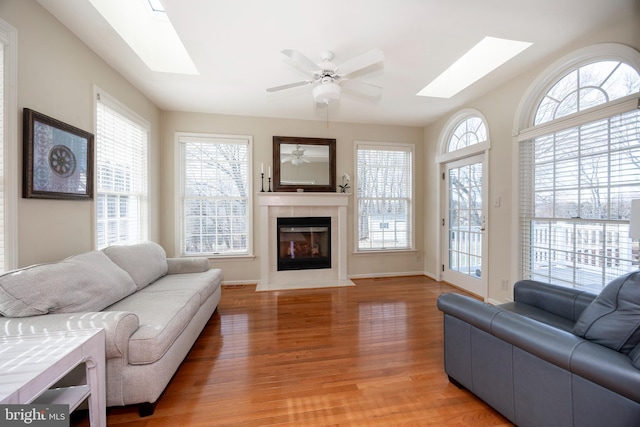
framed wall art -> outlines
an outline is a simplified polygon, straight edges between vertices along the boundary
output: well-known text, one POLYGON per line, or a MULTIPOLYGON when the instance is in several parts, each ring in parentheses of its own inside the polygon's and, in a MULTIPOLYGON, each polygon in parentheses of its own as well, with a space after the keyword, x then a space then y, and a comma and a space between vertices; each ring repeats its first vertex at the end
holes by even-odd
POLYGON ((94 138, 93 134, 24 107, 23 114, 23 198, 65 199, 72 200, 93 200, 93 172, 94 138))

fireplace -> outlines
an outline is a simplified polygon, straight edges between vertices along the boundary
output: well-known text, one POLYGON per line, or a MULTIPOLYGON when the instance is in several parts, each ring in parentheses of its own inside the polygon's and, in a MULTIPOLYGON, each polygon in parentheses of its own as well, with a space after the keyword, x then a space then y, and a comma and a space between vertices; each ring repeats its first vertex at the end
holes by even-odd
POLYGON ((331 269, 331 217, 277 217, 277 271, 294 270, 325 269, 331 269))
POLYGON ((317 288, 329 286, 354 286, 347 276, 347 211, 350 195, 345 193, 291 192, 262 192, 257 194, 260 207, 260 229, 267 232, 261 233, 260 246, 260 282, 256 289, 260 291, 287 289, 291 287, 297 289, 303 286, 309 288, 317 288), (326 254, 331 267, 298 270, 280 270, 278 258, 280 251, 279 243, 278 220, 282 218, 309 218, 312 217, 330 217, 330 228, 331 236, 327 238, 326 254))

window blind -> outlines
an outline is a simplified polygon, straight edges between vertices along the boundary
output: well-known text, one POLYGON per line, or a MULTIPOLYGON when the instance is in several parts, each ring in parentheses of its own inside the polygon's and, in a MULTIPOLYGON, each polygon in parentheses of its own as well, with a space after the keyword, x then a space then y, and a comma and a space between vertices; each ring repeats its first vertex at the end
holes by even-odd
POLYGON ((6 116, 4 111, 5 105, 5 76, 4 72, 5 68, 5 47, 2 39, 0 39, 0 273, 5 271, 6 258, 5 253, 5 242, 6 240, 5 229, 5 167, 5 134, 6 130, 5 125, 6 116))
POLYGON ((181 175, 182 179, 181 192, 181 251, 183 255, 209 255, 214 256, 247 255, 251 253, 251 208, 249 195, 250 142, 250 137, 201 136, 190 136, 184 135, 179 137, 181 153, 181 175))
POLYGON ((96 142, 96 178, 97 182, 96 211, 96 242, 98 249, 115 244, 133 244, 148 240, 148 175, 147 170, 148 130, 109 105, 102 96, 97 101, 96 142))
POLYGON ((628 228, 631 200, 640 197, 640 110, 634 110, 625 113, 556 131, 522 142, 520 146, 520 169, 522 273, 525 278, 588 288, 598 291, 613 278, 637 268, 637 252, 628 236, 628 228))
POLYGON ((357 251, 383 250, 405 250, 413 248, 413 146, 394 144, 383 145, 358 143, 356 147, 356 191, 357 221, 357 251))

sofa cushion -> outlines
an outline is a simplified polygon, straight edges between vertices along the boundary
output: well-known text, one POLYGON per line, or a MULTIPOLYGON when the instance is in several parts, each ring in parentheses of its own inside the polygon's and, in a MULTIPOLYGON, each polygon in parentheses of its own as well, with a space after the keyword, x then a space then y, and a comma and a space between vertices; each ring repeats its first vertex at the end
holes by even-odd
POLYGON ((640 271, 635 271, 612 280, 596 298, 581 314, 573 329, 575 334, 596 343, 627 354, 640 342, 640 271))
POLYGON ((567 332, 571 332, 576 323, 566 318, 527 304, 515 301, 498 305, 501 308, 548 325, 562 330, 567 332))
POLYGON ((128 362, 133 365, 153 363, 161 359, 192 319, 200 307, 199 294, 192 290, 165 290, 154 292, 148 291, 155 286, 153 285, 142 291, 138 292, 119 302, 109 307, 110 310, 135 312, 139 320, 139 329, 129 338, 129 357, 128 362))
POLYGON ((21 317, 41 315, 49 313, 68 313, 90 311, 99 311, 132 293, 137 288, 129 275, 114 263, 103 253, 98 250, 70 257, 57 263, 35 265, 6 273, 0 277, 0 314, 9 317, 21 317))
POLYGON ((199 294, 199 299, 200 305, 204 304, 207 299, 220 287, 223 277, 221 269, 211 269, 204 272, 198 273, 193 273, 171 274, 163 277, 150 286, 141 291, 145 293, 178 290, 189 290, 195 293, 199 294))
POLYGON ((167 273, 168 265, 167 267, 166 253, 162 247, 153 241, 132 245, 116 245, 108 247, 102 250, 112 261, 128 273, 133 279, 138 290, 142 289, 167 273))

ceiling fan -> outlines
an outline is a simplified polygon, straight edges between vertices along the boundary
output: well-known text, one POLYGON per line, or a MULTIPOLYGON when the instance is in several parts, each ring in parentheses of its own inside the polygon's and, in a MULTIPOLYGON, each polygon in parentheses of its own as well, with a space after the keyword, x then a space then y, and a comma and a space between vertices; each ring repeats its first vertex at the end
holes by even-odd
POLYGON ((304 163, 311 163, 309 160, 303 157, 306 150, 300 148, 300 144, 297 144, 295 150, 292 150, 290 155, 282 158, 281 163, 284 163, 290 161, 293 165, 298 166, 304 163))
POLYGON ((376 48, 368 51, 339 65, 332 62, 334 55, 332 51, 324 51, 319 54, 323 62, 317 64, 295 49, 286 49, 281 52, 291 59, 295 65, 311 75, 310 79, 269 88, 266 92, 274 92, 310 84, 315 85, 312 92, 315 101, 320 104, 327 104, 340 99, 341 87, 371 98, 379 97, 382 92, 382 87, 352 79, 359 72, 364 73, 366 68, 384 61, 384 55, 382 51, 376 48))

